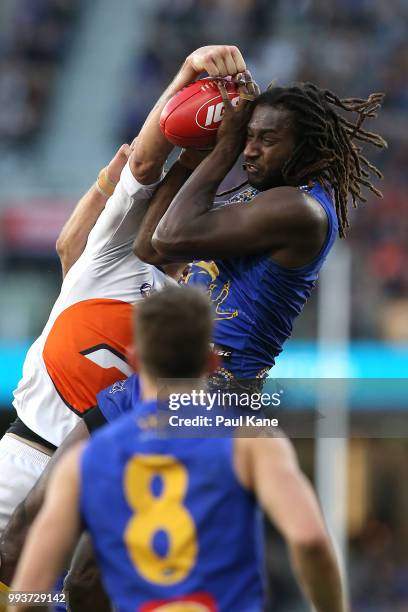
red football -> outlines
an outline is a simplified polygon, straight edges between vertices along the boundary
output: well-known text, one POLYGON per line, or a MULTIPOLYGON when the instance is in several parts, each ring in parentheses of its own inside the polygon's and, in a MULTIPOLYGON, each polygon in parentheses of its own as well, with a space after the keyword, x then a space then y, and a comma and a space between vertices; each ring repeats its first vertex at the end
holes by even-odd
MULTIPOLYGON (((209 77, 197 81, 184 88, 169 100, 161 113, 160 126, 163 133, 170 142, 180 147, 207 148, 215 144, 217 130, 221 122, 224 110, 224 106, 220 92, 217 85, 217 81, 209 77)), ((227 92, 232 104, 237 104, 239 100, 239 93, 231 79, 223 79, 227 92)))

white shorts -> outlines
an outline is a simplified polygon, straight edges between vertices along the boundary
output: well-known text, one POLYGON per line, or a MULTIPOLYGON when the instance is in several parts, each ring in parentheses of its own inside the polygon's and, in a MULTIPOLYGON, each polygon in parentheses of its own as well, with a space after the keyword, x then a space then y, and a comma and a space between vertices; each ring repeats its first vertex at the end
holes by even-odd
POLYGON ((51 457, 6 433, 0 441, 0 532, 4 529, 11 515, 16 507, 26 496, 41 475, 51 457))

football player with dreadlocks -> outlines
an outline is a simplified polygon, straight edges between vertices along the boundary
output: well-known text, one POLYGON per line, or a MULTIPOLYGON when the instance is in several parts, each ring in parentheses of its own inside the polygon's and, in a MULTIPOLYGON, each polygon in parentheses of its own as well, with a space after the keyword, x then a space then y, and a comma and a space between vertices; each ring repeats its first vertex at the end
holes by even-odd
POLYGON ((380 136, 363 129, 362 124, 367 117, 373 118, 381 105, 383 94, 372 94, 366 99, 349 98, 341 99, 331 92, 303 82, 290 87, 271 87, 259 95, 248 71, 242 75, 252 95, 245 94, 236 108, 232 107, 222 83, 220 88, 225 104, 225 113, 214 149, 193 173, 175 164, 152 200, 134 251, 148 262, 157 263, 167 260, 194 260, 187 283, 204 283, 215 308, 216 322, 214 340, 221 356, 220 376, 228 380, 262 378, 273 365, 285 341, 291 334, 295 318, 300 314, 315 284, 319 272, 338 234, 343 238, 349 225, 348 205, 364 199, 362 187, 382 196, 370 180, 371 173, 381 179, 380 171, 364 157, 355 140, 381 148, 387 145, 380 136), (248 186, 219 208, 214 202, 218 187, 243 151, 248 186))

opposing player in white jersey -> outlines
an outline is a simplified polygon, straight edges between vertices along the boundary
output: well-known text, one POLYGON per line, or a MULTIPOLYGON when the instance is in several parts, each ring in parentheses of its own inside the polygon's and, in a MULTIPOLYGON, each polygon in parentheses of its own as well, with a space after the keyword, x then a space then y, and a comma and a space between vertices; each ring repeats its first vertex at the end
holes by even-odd
MULTIPOLYGON (((159 132, 159 115, 166 101, 203 71, 215 76, 245 71, 245 63, 236 47, 214 46, 198 49, 187 58, 179 73, 162 96, 146 121, 115 191, 90 234, 84 253, 68 271, 59 296, 42 334, 30 349, 24 367, 23 378, 16 391, 14 403, 19 418, 0 443, 0 531, 15 506, 22 500, 45 468, 53 451, 94 404, 96 393, 119 378, 125 378, 128 372, 125 356, 126 347, 129 343, 131 303, 143 299, 148 293, 174 281, 161 270, 140 261, 132 252, 132 242, 172 146, 164 141, 159 132)), ((100 182, 98 196, 93 188, 79 205, 71 223, 71 240, 77 231, 84 238, 86 222, 82 227, 80 217, 87 204, 101 196, 100 182)), ((103 192, 111 186, 104 172, 101 178, 103 192)), ((74 254, 71 259, 75 260, 83 247, 71 244, 74 254)), ((92 220, 97 219, 100 209, 92 220)))
POLYGON ((94 405, 96 393, 119 378, 125 378, 129 373, 125 355, 130 337, 131 304, 143 300, 147 288, 156 290, 174 281, 159 269, 143 263, 134 256, 131 248, 135 233, 156 184, 145 186, 138 182, 127 163, 113 194, 91 232, 83 254, 65 276, 60 293, 42 333, 28 351, 24 365, 22 378, 14 394, 14 404, 18 418, 0 442, 0 530, 4 525, 16 504, 26 495, 47 463, 49 454, 59 445, 88 409, 94 405))

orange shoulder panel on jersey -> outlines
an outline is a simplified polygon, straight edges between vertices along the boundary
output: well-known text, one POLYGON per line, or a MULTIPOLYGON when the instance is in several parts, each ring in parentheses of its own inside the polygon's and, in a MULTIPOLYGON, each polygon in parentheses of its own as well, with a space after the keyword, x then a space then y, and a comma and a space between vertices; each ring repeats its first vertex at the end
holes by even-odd
POLYGON ((80 415, 96 405, 96 394, 117 380, 126 378, 132 371, 126 361, 126 352, 132 341, 132 304, 110 299, 89 299, 74 304, 63 311, 56 319, 45 342, 43 353, 43 359, 48 373, 59 395, 68 407, 80 415))

